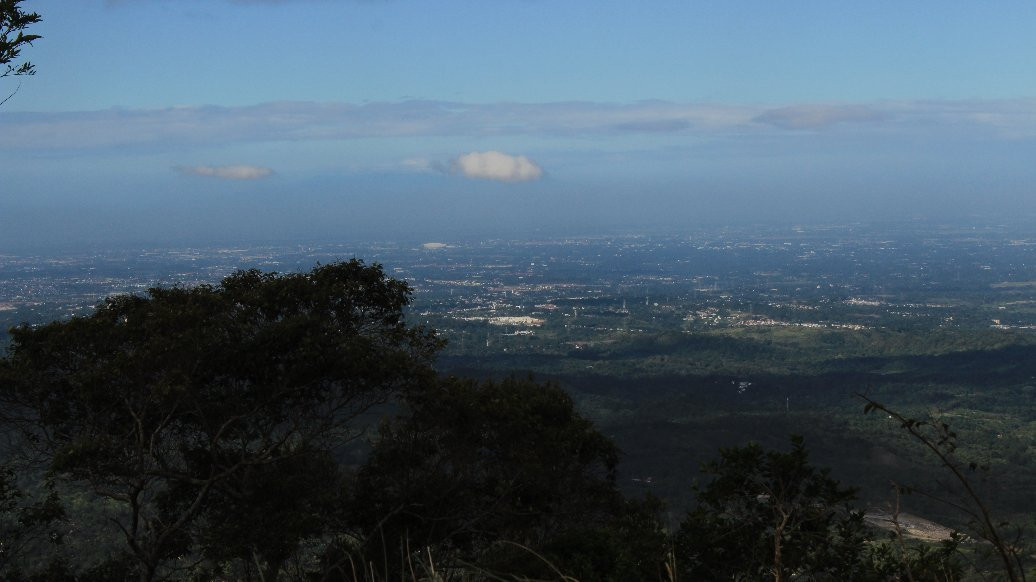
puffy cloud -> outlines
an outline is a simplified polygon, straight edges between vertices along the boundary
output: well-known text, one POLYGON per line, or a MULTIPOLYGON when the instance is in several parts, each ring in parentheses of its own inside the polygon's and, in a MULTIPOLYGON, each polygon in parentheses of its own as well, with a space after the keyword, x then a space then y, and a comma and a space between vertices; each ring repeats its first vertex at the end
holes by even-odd
POLYGON ((523 155, 515 156, 496 151, 473 152, 459 156, 453 162, 451 167, 453 171, 469 178, 494 180, 509 182, 518 182, 536 180, 542 177, 542 169, 536 164, 523 155))
POLYGON ((271 177, 274 173, 271 168, 249 165, 226 165, 224 166, 178 166, 174 168, 178 172, 188 175, 205 176, 231 180, 253 180, 271 177))

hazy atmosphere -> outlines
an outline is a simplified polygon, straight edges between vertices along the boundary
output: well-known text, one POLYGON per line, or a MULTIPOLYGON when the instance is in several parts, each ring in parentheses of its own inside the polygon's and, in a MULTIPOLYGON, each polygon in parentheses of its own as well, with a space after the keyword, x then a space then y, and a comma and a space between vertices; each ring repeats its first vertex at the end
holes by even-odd
POLYGON ((482 581, 638 582, 844 580, 856 582, 1036 581, 1036 2, 683 0, 0 0, 0 581, 477 582, 482 581))
POLYGON ((24 6, 44 17, 31 31, 44 37, 23 52, 39 70, 34 77, 0 79, 3 96, 18 90, 0 109, 0 245, 7 248, 55 246, 312 239, 384 239, 663 229, 730 223, 916 219, 1005 221, 1032 220, 1036 145, 1035 6, 1029 2, 971 3, 945 2, 652 2, 211 0, 34 0, 24 6))

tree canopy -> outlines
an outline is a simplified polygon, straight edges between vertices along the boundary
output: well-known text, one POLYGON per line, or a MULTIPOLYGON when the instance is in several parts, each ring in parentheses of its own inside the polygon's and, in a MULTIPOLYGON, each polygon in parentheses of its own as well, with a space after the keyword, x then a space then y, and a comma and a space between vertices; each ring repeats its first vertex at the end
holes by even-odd
POLYGON ((0 77, 16 75, 32 75, 35 71, 34 65, 27 61, 17 63, 22 49, 25 45, 29 45, 35 40, 42 38, 38 35, 25 33, 28 27, 41 21, 40 15, 34 12, 25 12, 19 7, 23 0, 0 0, 0 68, 0 77))
MULTIPOLYGON (((619 450, 576 411, 572 400, 559 386, 515 378, 485 382, 437 375, 430 363, 443 343, 432 331, 407 325, 404 312, 411 292, 404 283, 387 278, 381 268, 352 260, 293 275, 242 271, 213 286, 154 288, 142 296, 108 297, 90 316, 13 329, 9 355, 0 360, 0 387, 4 416, 53 475, 104 500, 127 551, 92 569, 113 576, 152 580, 172 577, 277 579, 305 543, 323 539, 322 565, 309 564, 295 573, 320 571, 333 579, 345 559, 399 564, 398 558, 431 549, 443 565, 468 564, 510 573, 547 574, 528 552, 541 552, 566 569, 597 579, 655 579, 665 544, 656 504, 627 502, 614 486, 619 450), (362 430, 378 416, 385 418, 355 472, 350 466, 362 430), (391 406, 368 415, 372 407, 391 401, 391 406)), ((394 565, 380 575, 402 572, 394 565)))
MULTIPOLYGON (((543 549, 566 532, 583 531, 606 524, 621 511, 623 503, 614 483, 618 451, 613 444, 575 411, 571 398, 556 386, 513 377, 496 383, 450 378, 427 391, 410 396, 403 417, 382 426, 373 453, 358 475, 351 516, 370 541, 368 551, 378 552, 384 538, 395 546, 404 539, 414 547, 438 547, 440 556, 491 566, 515 547, 500 547, 500 541, 543 549)), ((514 566, 504 570, 515 575, 514 566)))
MULTIPOLYGON (((104 301, 91 316, 12 330, 11 354, 0 362, 0 383, 8 417, 47 460, 50 469, 71 481, 84 483, 121 508, 113 516, 144 579, 153 579, 169 561, 187 555, 217 513, 214 499, 280 495, 267 476, 290 467, 316 467, 360 434, 355 419, 393 394, 412 389, 433 374, 429 363, 441 344, 432 332, 405 325, 403 311, 410 298, 406 284, 385 277, 381 268, 354 260, 317 267, 308 273, 279 275, 245 270, 227 278, 219 285, 149 290, 146 296, 115 296, 104 301)), ((275 560, 285 549, 256 539, 250 550, 264 560, 275 560)), ((314 532, 301 523, 296 536, 314 532)))
POLYGON ((856 497, 852 489, 843 487, 823 470, 810 466, 802 438, 793 436, 791 452, 767 451, 756 444, 722 450, 719 459, 707 463, 703 470, 714 478, 697 492, 698 504, 684 522, 677 537, 677 559, 686 575, 695 579, 760 579, 789 580, 805 575, 856 579, 870 567, 864 560, 866 535, 861 513, 851 511, 848 504, 856 497))

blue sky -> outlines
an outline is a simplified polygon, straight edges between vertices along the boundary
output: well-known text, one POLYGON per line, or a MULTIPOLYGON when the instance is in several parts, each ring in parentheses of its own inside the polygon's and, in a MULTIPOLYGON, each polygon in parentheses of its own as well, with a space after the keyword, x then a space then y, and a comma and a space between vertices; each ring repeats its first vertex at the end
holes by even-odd
MULTIPOLYGON (((797 222, 928 218, 942 220, 1022 220, 1036 215, 1036 34, 1036 5, 1030 2, 630 1, 472 0, 25 0, 45 20, 32 30, 45 37, 23 52, 39 69, 0 110, 0 250, 17 246, 356 238, 440 238, 653 228, 760 221, 797 222)), ((0 79, 4 96, 18 87, 19 79, 0 79)))

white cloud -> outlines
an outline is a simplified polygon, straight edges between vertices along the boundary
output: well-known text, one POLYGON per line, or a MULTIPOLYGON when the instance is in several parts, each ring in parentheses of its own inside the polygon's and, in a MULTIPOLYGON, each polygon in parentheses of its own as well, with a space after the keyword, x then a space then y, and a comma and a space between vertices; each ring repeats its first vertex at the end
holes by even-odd
POLYGON ((222 179, 235 180, 253 180, 271 177, 274 173, 271 168, 249 165, 226 165, 224 166, 178 166, 173 169, 183 174, 213 177, 222 179))
POLYGON ((496 151, 474 152, 462 155, 455 159, 451 167, 454 172, 459 173, 469 178, 494 180, 509 182, 516 182, 536 180, 542 177, 542 169, 536 164, 524 156, 515 156, 496 151))

